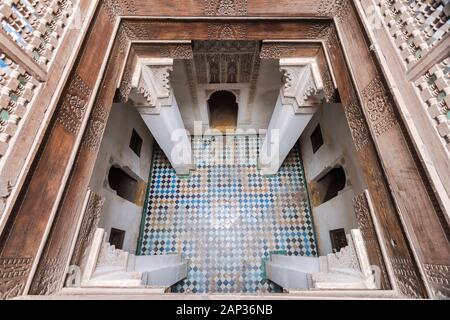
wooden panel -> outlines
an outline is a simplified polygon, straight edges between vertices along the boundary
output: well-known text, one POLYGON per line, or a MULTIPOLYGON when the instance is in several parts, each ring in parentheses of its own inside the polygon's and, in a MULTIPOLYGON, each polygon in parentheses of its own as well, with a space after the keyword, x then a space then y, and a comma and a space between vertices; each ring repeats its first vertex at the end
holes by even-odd
MULTIPOLYGON (((71 246, 82 211, 83 201, 95 162, 112 103, 115 91, 115 80, 120 76, 121 68, 120 61, 124 60, 127 53, 128 41, 123 34, 119 34, 116 38, 105 74, 102 82, 101 89, 97 96, 84 134, 83 139, 70 175, 62 201, 59 207, 37 269, 30 290, 30 294, 53 294, 62 284, 65 268, 68 263, 71 246), (54 268, 56 260, 59 268, 54 268)), ((112 25, 107 25, 104 32, 112 33, 112 25)), ((98 52, 91 52, 100 62, 98 52)), ((105 56, 106 50, 102 50, 103 54, 101 57, 105 56)))
POLYGON ((111 10, 120 15, 161 16, 188 16, 192 17, 203 16, 207 17, 220 16, 224 17, 235 16, 281 16, 285 17, 290 16, 329 16, 334 12, 339 10, 339 6, 328 0, 305 0, 301 1, 283 0, 278 1, 264 0, 176 0, 169 1, 151 0, 144 1, 132 0, 105 0, 110 4, 111 10))
MULTIPOLYGON (((397 207, 399 216, 413 251, 419 262, 419 267, 423 276, 427 276, 428 291, 435 297, 444 296, 450 296, 450 288, 439 280, 448 276, 448 270, 450 263, 450 247, 448 241, 448 225, 441 225, 439 218, 442 214, 417 155, 411 145, 411 139, 405 129, 402 121, 396 110, 395 104, 371 51, 369 49, 370 44, 367 39, 353 7, 344 18, 337 20, 343 46, 348 56, 349 67, 352 71, 356 87, 360 94, 363 110, 368 122, 384 171, 389 182, 390 191, 397 207), (427 275, 427 269, 433 266, 433 276, 427 275), (441 269, 440 275, 434 269, 441 269)), ((398 260, 401 255, 392 255, 394 273, 405 274, 403 268, 408 267, 409 261, 398 260)), ((390 247, 395 247, 390 240, 390 247)))
MULTIPOLYGON (((425 297, 426 293, 406 236, 411 237, 413 248, 420 251, 419 259, 431 264, 426 270, 433 275, 439 275, 440 269, 436 266, 448 264, 448 250, 440 225, 436 225, 435 210, 410 151, 404 134, 397 122, 385 124, 371 114, 371 96, 386 102, 387 91, 373 59, 359 24, 350 22, 339 14, 338 25, 342 31, 342 39, 356 82, 356 88, 364 99, 361 107, 336 32, 331 32, 326 22, 303 21, 263 21, 218 23, 194 21, 125 22, 118 34, 133 40, 172 39, 180 40, 203 39, 301 39, 322 38, 326 39, 337 82, 363 170, 374 204, 376 214, 383 231, 382 237, 389 257, 388 264, 393 271, 396 284, 404 294, 413 297, 425 297), (421 219, 428 223, 429 229, 417 225, 421 219), (424 244, 416 243, 423 234, 427 240, 424 244), (396 211, 396 205, 400 208, 401 220, 396 211), (431 248, 429 240, 434 241, 435 249, 431 248), (402 222, 408 231, 406 235, 403 231, 402 222), (385 177, 382 164, 387 168, 385 177), (392 201, 391 190, 396 203, 392 201)), ((22 258, 26 269, 20 279, 26 278, 26 270, 34 258, 58 198, 59 191, 65 186, 64 172, 71 166, 70 155, 75 149, 76 136, 81 133, 81 122, 86 118, 87 110, 77 113, 67 113, 67 106, 78 100, 85 109, 98 76, 112 29, 111 15, 101 11, 93 26, 68 87, 65 91, 56 117, 30 177, 28 186, 16 206, 6 232, 2 235, 0 255, 1 259, 22 258)), ((123 41, 117 40, 87 128, 53 225, 31 291, 39 294, 53 292, 62 279, 63 273, 61 266, 67 263, 70 245, 75 233, 75 221, 79 220, 83 201, 113 97, 115 89, 115 81, 125 57, 123 41)), ((397 119, 395 113, 389 113, 384 119, 392 120, 397 119)), ((23 285, 23 279, 15 281, 23 285)))
MULTIPOLYGON (((35 263, 42 240, 45 235, 48 224, 52 222, 52 214, 59 194, 65 184, 65 174, 70 165, 71 154, 74 150, 77 136, 81 130, 102 62, 104 56, 108 47, 109 39, 112 32, 112 24, 105 12, 101 8, 91 28, 75 68, 61 98, 49 129, 46 135, 46 140, 36 158, 28 179, 27 186, 16 203, 11 216, 2 235, 0 243, 0 259, 9 259, 13 258, 30 259, 35 263)), ((42 285, 51 287, 52 271, 63 272, 64 265, 62 260, 55 257, 48 266, 47 277, 42 285)), ((24 288, 24 278, 14 278, 7 289, 1 288, 2 295, 15 288, 24 288)), ((31 262, 28 266, 30 272, 31 262)))

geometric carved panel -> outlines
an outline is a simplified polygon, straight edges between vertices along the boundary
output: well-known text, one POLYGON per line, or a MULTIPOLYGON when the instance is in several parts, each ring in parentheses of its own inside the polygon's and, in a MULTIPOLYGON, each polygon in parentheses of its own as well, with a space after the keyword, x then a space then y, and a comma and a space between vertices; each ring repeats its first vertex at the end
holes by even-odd
POLYGON ((32 264, 32 258, 0 258, 0 299, 7 299, 12 298, 19 295, 23 292, 32 264))

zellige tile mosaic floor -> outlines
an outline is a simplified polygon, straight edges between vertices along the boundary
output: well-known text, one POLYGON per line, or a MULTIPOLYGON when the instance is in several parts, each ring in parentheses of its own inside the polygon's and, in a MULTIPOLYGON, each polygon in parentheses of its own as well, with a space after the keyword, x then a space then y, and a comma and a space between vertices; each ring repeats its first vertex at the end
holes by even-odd
POLYGON ((194 155, 197 168, 188 179, 178 177, 160 148, 155 147, 151 178, 143 223, 141 241, 141 255, 157 255, 175 253, 181 253, 185 259, 189 259, 188 277, 172 288, 172 292, 189 293, 244 293, 277 292, 281 289, 264 278, 263 260, 268 258, 272 251, 282 251, 289 255, 317 256, 310 206, 306 190, 300 154, 297 147, 293 149, 276 176, 266 177, 260 175, 257 166, 257 155, 260 142, 257 136, 227 136, 229 143, 219 143, 225 139, 219 135, 199 138, 193 138, 194 155))

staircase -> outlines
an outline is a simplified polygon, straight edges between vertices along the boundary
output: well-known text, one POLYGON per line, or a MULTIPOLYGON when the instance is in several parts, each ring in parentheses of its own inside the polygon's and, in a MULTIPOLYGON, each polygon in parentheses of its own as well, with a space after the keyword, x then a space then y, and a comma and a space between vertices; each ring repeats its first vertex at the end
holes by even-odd
POLYGON ((160 287, 167 288, 184 279, 187 275, 187 261, 183 260, 181 256, 176 254, 155 256, 136 256, 122 250, 117 249, 106 241, 106 232, 102 229, 97 229, 90 250, 88 259, 82 275, 81 284, 81 288, 139 288, 160 287))
POLYGON ((285 289, 298 290, 336 290, 340 289, 357 290, 377 289, 361 234, 360 230, 351 230, 351 234, 347 235, 348 245, 339 252, 318 258, 310 257, 303 257, 276 255, 271 255, 270 261, 266 262, 267 278, 276 283, 285 289))

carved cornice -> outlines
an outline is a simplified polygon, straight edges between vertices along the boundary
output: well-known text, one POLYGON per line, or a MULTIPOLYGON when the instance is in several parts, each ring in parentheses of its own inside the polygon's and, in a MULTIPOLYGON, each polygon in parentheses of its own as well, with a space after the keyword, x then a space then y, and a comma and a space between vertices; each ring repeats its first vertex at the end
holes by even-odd
POLYGON ((204 14, 207 16, 246 16, 248 13, 247 4, 247 0, 203 0, 204 6, 204 14))
POLYGON ((152 113, 156 112, 156 110, 151 110, 148 108, 157 108, 172 105, 173 95, 173 91, 170 84, 170 75, 173 69, 173 59, 159 58, 148 58, 138 62, 137 66, 132 77, 131 86, 131 91, 129 96, 133 103, 137 107, 142 111, 146 110, 152 113))
POLYGON ((369 130, 367 126, 366 120, 362 112, 360 105, 355 98, 349 105, 344 105, 344 109, 345 113, 351 133, 355 146, 356 150, 358 151, 360 150, 370 143, 370 134, 369 130))
POLYGON ((0 258, 0 299, 7 299, 15 297, 23 293, 23 291, 32 266, 32 258, 0 258))
POLYGON ((69 132, 73 134, 76 134, 80 128, 81 123, 86 110, 89 99, 92 93, 92 89, 88 86, 78 74, 75 74, 67 90, 60 109, 58 115, 57 121, 69 132))
POLYGON ((308 108, 318 106, 322 103, 324 98, 323 89, 323 83, 316 60, 315 58, 298 58, 294 59, 280 59, 280 70, 283 74, 282 99, 282 104, 291 104, 298 111, 302 108, 306 107, 308 108))
POLYGON ((368 115, 369 120, 376 136, 380 136, 387 131, 397 123, 396 117, 394 113, 393 105, 383 84, 380 77, 376 76, 362 92, 363 105, 368 115))

